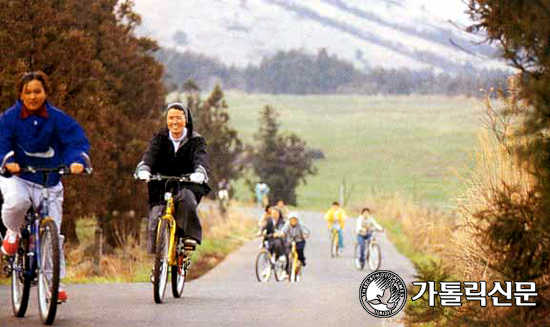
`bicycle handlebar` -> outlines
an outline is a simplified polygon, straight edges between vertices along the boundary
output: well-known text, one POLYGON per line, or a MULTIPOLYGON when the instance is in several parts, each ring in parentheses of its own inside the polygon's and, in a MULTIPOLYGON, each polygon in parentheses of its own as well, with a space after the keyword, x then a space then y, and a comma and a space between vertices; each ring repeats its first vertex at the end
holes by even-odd
MULTIPOLYGON (((169 181, 175 181, 188 183, 197 184, 201 185, 201 183, 197 183, 190 180, 190 174, 186 174, 181 176, 173 176, 158 174, 153 174, 149 179, 144 181, 164 181, 162 180, 169 181)), ((136 180, 140 180, 138 177, 137 173, 138 172, 134 173, 134 177, 136 180)))
MULTIPOLYGON (((70 166, 63 165, 58 167, 50 168, 37 168, 30 166, 25 167, 21 167, 19 173, 36 173, 40 172, 47 173, 58 173, 61 175, 67 175, 71 174, 70 166)), ((91 163, 90 157, 84 152, 80 153, 84 159, 85 163, 84 173, 91 174, 93 170, 91 163)), ((15 156, 14 150, 7 153, 2 161, 0 168, 0 174, 5 174, 7 161, 11 158, 15 156)))
POLYGON ((14 151, 9 151, 4 157, 1 164, 0 168, 0 172, 3 174, 5 170, 5 166, 7 162, 7 160, 15 155, 14 151))

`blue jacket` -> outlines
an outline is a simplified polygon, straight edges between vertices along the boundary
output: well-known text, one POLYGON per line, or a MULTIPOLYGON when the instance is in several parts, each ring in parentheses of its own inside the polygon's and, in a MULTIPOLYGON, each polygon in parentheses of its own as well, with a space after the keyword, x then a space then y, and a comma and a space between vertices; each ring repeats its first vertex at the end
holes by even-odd
MULTIPOLYGON (((9 162, 16 162, 22 167, 31 166, 37 168, 52 168, 64 165, 69 165, 75 162, 85 164, 84 160, 80 153, 84 152, 88 154, 90 146, 89 142, 81 126, 71 117, 59 109, 46 102, 46 107, 48 118, 32 115, 24 119, 21 119, 22 103, 19 99, 13 107, 6 110, 0 117, 0 162, 10 150, 15 152, 15 156, 9 162)), ((43 185, 43 176, 40 172, 36 174, 21 174, 20 178, 43 185)), ((52 174, 48 179, 47 187, 57 185, 60 180, 59 174, 52 174)))

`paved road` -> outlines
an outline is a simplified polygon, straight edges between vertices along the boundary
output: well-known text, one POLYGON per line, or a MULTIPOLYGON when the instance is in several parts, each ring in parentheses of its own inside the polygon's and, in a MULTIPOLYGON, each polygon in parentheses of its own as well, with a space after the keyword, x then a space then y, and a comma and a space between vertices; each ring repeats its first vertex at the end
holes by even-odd
MULTIPOLYGON (((306 247, 307 266, 304 270, 302 282, 295 284, 286 282, 276 283, 273 279, 268 283, 257 283, 254 271, 254 262, 260 240, 255 240, 247 243, 202 278, 187 284, 183 299, 173 299, 168 289, 165 304, 159 305, 153 303, 151 284, 115 284, 67 285, 71 302, 61 305, 55 322, 56 326, 99 326, 103 327, 148 326, 279 326, 399 326, 395 320, 373 318, 359 304, 359 285, 368 272, 355 270, 353 262, 352 235, 352 224, 348 224, 345 236, 346 246, 343 256, 333 259, 329 257, 329 239, 325 223, 319 213, 303 213, 303 220, 313 233, 306 247)), ((40 326, 35 297, 31 298, 30 308, 24 319, 15 319, 11 312, 10 292, 8 286, 0 286, 0 326, 40 326)), ((392 270, 401 276, 408 285, 413 281, 414 270, 412 264, 405 258, 382 235, 381 240, 383 259, 381 269, 392 270)), ((31 291, 34 297, 36 291, 34 287, 31 291)))

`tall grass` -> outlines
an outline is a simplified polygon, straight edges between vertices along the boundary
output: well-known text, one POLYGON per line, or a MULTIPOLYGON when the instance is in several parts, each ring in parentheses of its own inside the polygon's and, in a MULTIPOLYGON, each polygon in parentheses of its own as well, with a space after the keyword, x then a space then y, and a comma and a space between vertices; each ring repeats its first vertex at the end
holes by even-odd
MULTIPOLYGON (((146 244, 145 221, 142 227, 142 235, 138 238, 130 238, 122 247, 115 249, 115 253, 102 255, 99 260, 95 240, 94 232, 96 228, 95 219, 82 219, 77 222, 77 232, 81 241, 80 245, 66 251, 68 264, 66 282, 82 283, 95 282, 148 282, 153 262, 153 256, 146 253, 146 244)), ((192 279, 198 277, 214 267, 232 251, 247 240, 253 237, 255 226, 255 220, 248 217, 240 212, 230 211, 225 218, 221 216, 212 204, 204 207, 208 208, 199 212, 203 229, 203 241, 193 256, 193 264, 188 277, 192 279)))
POLYGON ((477 213, 485 211, 498 211, 499 207, 495 196, 504 189, 514 190, 511 200, 521 203, 529 199, 532 195, 535 180, 533 176, 521 167, 515 155, 511 152, 509 147, 503 144, 487 130, 479 134, 478 140, 480 145, 479 149, 474 155, 477 168, 473 172, 472 178, 466 181, 468 187, 463 197, 459 198, 459 206, 462 218, 461 227, 454 240, 456 250, 461 262, 460 273, 464 278, 472 280, 484 280, 493 277, 489 268, 490 254, 483 250, 483 236, 479 233, 488 229, 488 222, 478 219, 477 213))
MULTIPOLYGON (((541 194, 538 190, 532 164, 537 159, 519 161, 518 151, 528 140, 517 131, 524 126, 519 114, 530 109, 518 100, 514 80, 510 84, 511 95, 502 99, 503 106, 498 108, 487 102, 485 117, 486 127, 478 136, 478 149, 473 153, 474 167, 464 180, 466 190, 458 200, 458 212, 460 217, 445 236, 445 245, 437 253, 440 264, 417 266, 420 280, 443 280, 447 278, 464 281, 487 281, 488 291, 492 289, 493 281, 533 281, 537 283, 538 298, 536 307, 494 307, 489 297, 487 307, 481 307, 478 302, 463 301, 463 306, 454 308, 429 307, 425 297, 407 308, 407 323, 412 324, 424 324, 440 326, 549 326, 550 322, 548 315, 550 294, 550 278, 548 266, 549 236, 545 228, 548 224, 541 194)), ((442 238, 427 233, 427 243, 437 244, 442 238)))
MULTIPOLYGON (((456 212, 441 210, 437 208, 426 206, 422 206, 409 199, 405 199, 396 194, 395 196, 378 198, 367 198, 363 204, 371 209, 376 220, 380 222, 388 232, 388 237, 395 244, 399 251, 407 256, 417 265, 436 260, 442 256, 448 246, 453 233, 456 229, 457 219, 456 212)), ((356 211, 360 211, 360 207, 355 207, 356 211)))

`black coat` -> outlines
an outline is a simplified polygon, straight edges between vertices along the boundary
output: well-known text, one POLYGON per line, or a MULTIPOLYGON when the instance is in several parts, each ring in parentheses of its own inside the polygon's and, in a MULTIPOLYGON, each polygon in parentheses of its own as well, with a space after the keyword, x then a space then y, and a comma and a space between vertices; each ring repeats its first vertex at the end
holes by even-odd
MULTIPOLYGON (((188 132, 193 133, 184 139, 175 153, 173 144, 169 137, 168 129, 165 128, 153 136, 149 143, 140 165, 146 165, 150 170, 151 175, 157 173, 165 175, 179 176, 196 172, 198 170, 209 171, 208 158, 206 150, 206 143, 203 137, 188 128, 188 132)), ((149 193, 149 204, 154 205, 164 202, 165 181, 152 181, 148 183, 149 193)), ((195 194, 198 202, 202 196, 208 194, 211 189, 206 183, 201 185, 185 183, 184 187, 189 189, 195 194)))

